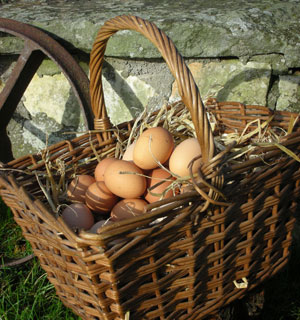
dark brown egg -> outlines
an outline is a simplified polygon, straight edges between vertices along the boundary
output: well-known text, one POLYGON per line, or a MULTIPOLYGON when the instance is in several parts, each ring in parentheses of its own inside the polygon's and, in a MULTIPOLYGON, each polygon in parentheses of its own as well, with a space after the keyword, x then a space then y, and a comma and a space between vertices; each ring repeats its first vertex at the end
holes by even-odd
POLYGON ((86 230, 90 229, 93 225, 94 223, 94 219, 93 215, 90 210, 85 204, 79 203, 73 203, 65 208, 62 213, 62 217, 63 219, 70 228, 74 229, 82 229, 86 230))

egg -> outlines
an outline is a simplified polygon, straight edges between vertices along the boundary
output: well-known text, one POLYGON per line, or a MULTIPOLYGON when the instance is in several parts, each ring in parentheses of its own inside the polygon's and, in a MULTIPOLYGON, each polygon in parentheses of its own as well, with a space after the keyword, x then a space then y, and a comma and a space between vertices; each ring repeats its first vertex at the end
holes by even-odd
POLYGON ((112 224, 112 221, 108 220, 101 220, 97 222, 89 229, 89 232, 94 233, 98 233, 98 229, 104 226, 106 226, 112 224))
MULTIPOLYGON (((199 143, 196 138, 190 138, 181 142, 174 150, 169 160, 169 165, 170 171, 181 177, 190 176, 190 172, 188 166, 192 160, 196 157, 201 156, 201 151, 199 143)), ((200 158, 193 162, 192 173, 196 173, 201 164, 201 158, 200 158)))
POLYGON ((172 136, 170 132, 165 129, 161 127, 154 127, 150 128, 143 132, 137 140, 133 152, 133 160, 135 164, 139 167, 143 169, 153 169, 158 167, 157 160, 161 163, 165 163, 168 159, 173 151, 174 145, 174 141, 172 136))
POLYGON ((141 199, 124 199, 120 201, 114 206, 114 207, 111 212, 111 219, 114 221, 119 221, 130 218, 138 216, 144 213, 147 203, 145 200, 141 199))
POLYGON ((163 169, 159 168, 156 169, 153 169, 149 174, 150 179, 149 177, 147 180, 147 190, 145 194, 145 200, 146 200, 150 203, 163 199, 165 199, 173 196, 173 191, 171 188, 170 190, 166 192, 164 196, 162 194, 171 184, 175 179, 170 175, 170 173, 163 169), (158 195, 154 195, 153 193, 160 194, 158 195), (162 181, 166 179, 169 181, 162 181), (149 188, 153 188, 150 191, 149 188))
POLYGON ((136 143, 135 142, 130 145, 129 146, 125 151, 123 155, 122 160, 131 161, 133 161, 133 151, 136 143))
POLYGON ((106 169, 113 161, 118 160, 114 158, 106 158, 102 160, 101 160, 97 165, 94 172, 95 177, 96 181, 104 181, 104 173, 106 169))
POLYGON ((68 187, 67 193, 68 199, 72 202, 80 202, 84 203, 85 201, 85 195, 86 191, 91 184, 95 182, 95 178, 89 175, 80 175, 78 176, 72 180, 68 187))
POLYGON ((116 203, 118 201, 118 197, 114 194, 108 189, 103 181, 96 181, 88 187, 87 192, 86 190, 85 201, 86 205, 93 211, 97 213, 104 213, 109 212, 116 203))
POLYGON ((63 219, 70 228, 82 229, 86 230, 91 228, 93 226, 94 222, 94 218, 92 213, 88 207, 85 204, 81 203, 73 203, 65 208, 62 212, 62 217, 63 219))
POLYGON ((104 180, 105 184, 110 191, 116 195, 122 198, 137 198, 141 196, 145 192, 146 186, 146 178, 140 175, 144 172, 139 168, 132 162, 127 161, 123 160, 116 160, 108 166, 105 172, 104 176, 104 180))

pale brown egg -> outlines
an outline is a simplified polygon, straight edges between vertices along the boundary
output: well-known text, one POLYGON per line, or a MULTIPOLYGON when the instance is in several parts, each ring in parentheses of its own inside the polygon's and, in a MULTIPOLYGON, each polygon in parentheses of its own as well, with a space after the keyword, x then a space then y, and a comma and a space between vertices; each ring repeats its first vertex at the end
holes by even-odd
POLYGON ((116 203, 118 201, 118 197, 114 194, 108 189, 103 181, 96 181, 95 183, 91 184, 88 188, 86 192, 85 199, 86 205, 93 211, 97 213, 104 213, 109 212, 116 203))
POLYGON ((145 200, 141 199, 124 199, 120 201, 114 206, 114 207, 111 212, 111 219, 114 221, 119 221, 130 218, 138 216, 146 212, 145 211, 145 210, 147 203, 145 200))
POLYGON ((123 155, 122 160, 131 161, 133 161, 133 151, 136 143, 135 142, 131 144, 130 144, 128 148, 126 150, 123 155))
POLYGON ((99 228, 112 224, 112 221, 108 220, 101 220, 97 222, 89 229, 89 232, 94 233, 98 233, 99 228))
POLYGON ((86 191, 91 184, 95 182, 95 178, 89 175, 79 175, 72 180, 68 187, 67 193, 68 199, 72 202, 78 202, 85 203, 85 195, 86 191))
POLYGON ((135 164, 139 167, 143 169, 153 169, 159 166, 157 162, 164 163, 168 160, 172 152, 174 147, 174 143, 173 138, 170 132, 165 129, 161 127, 153 127, 143 132, 136 142, 133 153, 133 159, 135 164))
MULTIPOLYGON (((199 143, 196 138, 190 138, 181 142, 174 150, 169 160, 169 165, 170 171, 181 177, 185 177, 190 176, 190 174, 188 166, 193 159, 201 155, 201 151, 199 143)), ((201 164, 201 158, 193 162, 192 173, 196 173, 201 164)))
POLYGON ((86 230, 91 228, 94 223, 94 218, 92 213, 88 207, 85 204, 81 203, 73 203, 65 208, 62 213, 62 217, 63 219, 70 228, 74 229, 82 229, 86 230))
POLYGON ((104 176, 106 185, 109 190, 116 195, 122 198, 137 198, 141 196, 145 192, 146 186, 146 178, 140 174, 144 174, 141 169, 136 166, 133 162, 122 160, 116 160, 108 166, 105 172, 104 176))
POLYGON ((163 195, 163 193, 171 184, 175 179, 171 176, 169 172, 160 168, 156 168, 158 169, 154 169, 148 174, 151 178, 147 178, 147 189, 145 195, 145 200, 146 200, 150 203, 163 199, 165 199, 173 196, 173 190, 171 189, 168 191, 163 195), (160 194, 158 195, 153 195, 155 194, 160 194), (166 180, 168 181, 163 181, 166 180))
POLYGON ((106 169, 113 161, 118 160, 114 158, 106 158, 102 160, 101 160, 97 165, 94 172, 95 177, 96 181, 104 181, 104 173, 106 169))

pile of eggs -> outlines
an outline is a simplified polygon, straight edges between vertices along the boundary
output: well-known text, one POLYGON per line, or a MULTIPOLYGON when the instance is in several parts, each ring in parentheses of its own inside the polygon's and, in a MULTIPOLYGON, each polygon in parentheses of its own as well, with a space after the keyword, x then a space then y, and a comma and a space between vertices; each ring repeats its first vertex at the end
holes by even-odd
MULTIPOLYGON (((94 176, 88 175, 80 175, 73 179, 69 185, 67 193, 68 199, 72 204, 68 205, 62 212, 62 218, 72 228, 87 230, 95 234, 101 226, 143 214, 148 203, 152 203, 173 196, 175 191, 170 188, 166 193, 167 188, 172 184, 176 176, 181 177, 186 177, 190 175, 188 166, 193 159, 201 154, 200 146, 196 138, 189 138, 181 142, 175 147, 173 136, 170 132, 162 127, 154 127, 144 131, 136 141, 128 147, 123 155, 122 159, 106 158, 100 161, 94 171, 94 176), (160 163, 171 172, 161 169, 160 163)), ((197 159, 193 164, 193 174, 199 168, 201 159, 197 159)))

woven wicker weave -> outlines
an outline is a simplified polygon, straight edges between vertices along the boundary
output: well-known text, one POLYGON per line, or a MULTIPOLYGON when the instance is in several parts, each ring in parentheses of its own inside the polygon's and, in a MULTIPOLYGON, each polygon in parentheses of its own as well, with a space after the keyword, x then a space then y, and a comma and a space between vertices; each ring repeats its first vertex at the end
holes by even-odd
MULTIPOLYGON (((281 269, 288 260, 294 222, 294 212, 299 209, 300 189, 300 172, 299 163, 276 146, 265 147, 259 156, 234 165, 227 164, 228 155, 234 144, 217 154, 212 131, 197 87, 190 72, 168 37, 153 24, 133 16, 120 16, 106 22, 97 35, 91 55, 91 93, 96 133, 86 134, 70 141, 64 141, 47 148, 47 158, 53 162, 57 159, 64 161, 66 167, 79 163, 77 173, 92 174, 98 160, 83 165, 85 160, 94 157, 94 148, 100 155, 113 156, 117 139, 106 112, 101 81, 101 73, 106 45, 110 36, 119 30, 128 29, 138 31, 154 43, 164 58, 176 80, 183 103, 190 111, 203 156, 203 164, 199 173, 202 178, 202 190, 200 196, 197 190, 148 205, 148 214, 103 227, 99 235, 82 231, 77 235, 51 210, 37 180, 36 175, 47 171, 41 154, 25 156, 2 166, 0 178, 0 193, 6 204, 12 208, 16 222, 21 226, 25 238, 29 240, 36 255, 63 303, 83 319, 122 320, 129 314, 131 319, 192 320, 216 313, 219 308, 245 294, 281 269), (226 200, 221 198, 218 189, 226 196, 226 200)), ((291 116, 296 120, 297 114, 286 112, 273 112, 265 107, 244 105, 237 103, 219 103, 211 99, 207 105, 207 111, 217 119, 215 132, 242 132, 248 123, 250 131, 257 127, 256 119, 267 120, 272 115, 271 127, 289 129, 291 116)), ((291 134, 285 136, 280 144, 299 156, 300 137, 298 120, 291 134)), ((130 133, 133 123, 129 122, 118 126, 120 132, 130 133)))

